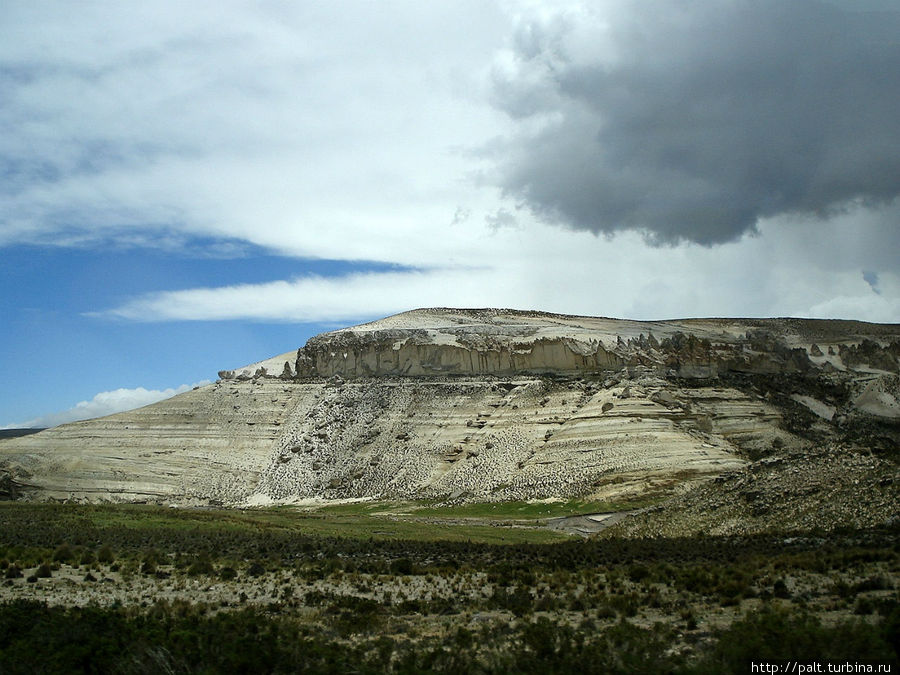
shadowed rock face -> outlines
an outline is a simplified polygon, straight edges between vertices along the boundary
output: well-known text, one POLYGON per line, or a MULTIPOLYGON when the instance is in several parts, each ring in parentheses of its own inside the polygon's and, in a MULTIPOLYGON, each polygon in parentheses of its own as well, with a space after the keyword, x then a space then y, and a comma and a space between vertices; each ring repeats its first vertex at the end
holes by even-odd
POLYGON ((567 338, 539 338, 529 342, 515 342, 494 337, 451 343, 436 342, 427 331, 374 331, 361 334, 349 333, 330 335, 318 340, 314 338, 297 354, 296 373, 301 377, 334 376, 350 377, 470 375, 492 375, 539 374, 543 373, 572 374, 620 369, 624 363, 616 354, 609 352, 598 342, 587 343, 567 338))
POLYGON ((249 504, 315 498, 425 498, 463 500, 535 499, 578 495, 614 499, 645 494, 742 467, 748 458, 779 448, 801 449, 807 432, 836 434, 849 427, 876 424, 889 445, 900 413, 898 381, 899 327, 840 321, 704 319, 642 322, 505 310, 418 310, 311 338, 303 348, 238 369, 221 371, 219 382, 138 410, 52 429, 27 437, 0 441, 0 498, 64 499, 249 504))

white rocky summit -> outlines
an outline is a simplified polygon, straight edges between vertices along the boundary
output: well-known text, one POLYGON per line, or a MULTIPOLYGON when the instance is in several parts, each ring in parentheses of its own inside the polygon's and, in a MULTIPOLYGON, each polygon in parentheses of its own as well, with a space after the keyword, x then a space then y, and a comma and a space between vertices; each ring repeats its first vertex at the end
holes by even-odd
POLYGON ((792 448, 801 445, 785 418, 807 414, 823 425, 841 425, 853 420, 900 420, 900 326, 841 321, 795 319, 697 319, 645 322, 494 309, 421 309, 316 336, 299 349, 240 368, 221 371, 219 382, 137 410, 55 428, 31 436, 0 441, 0 496, 28 499, 61 499, 240 505, 320 499, 409 498, 482 501, 580 496, 611 499, 673 489, 742 467, 758 448, 792 448))

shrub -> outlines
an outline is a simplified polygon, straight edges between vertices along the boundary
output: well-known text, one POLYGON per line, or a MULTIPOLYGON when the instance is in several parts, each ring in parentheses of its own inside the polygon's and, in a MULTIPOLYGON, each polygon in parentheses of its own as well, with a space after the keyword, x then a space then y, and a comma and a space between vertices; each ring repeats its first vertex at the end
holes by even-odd
POLYGON ((144 552, 141 567, 141 573, 148 575, 154 575, 157 571, 158 564, 162 561, 162 557, 159 552, 152 548, 144 552))
POLYGON ((782 579, 777 579, 773 585, 773 595, 777 598, 786 599, 791 597, 791 594, 784 580, 782 579))
POLYGON ((518 587, 514 589, 505 589, 495 588, 490 599, 491 606, 508 610, 518 617, 522 617, 533 612, 534 600, 530 592, 527 588, 518 587))
POLYGON ((651 575, 651 570, 646 566, 641 564, 631 565, 628 571, 628 575, 632 582, 638 583, 646 579, 651 575))
POLYGON ((893 590, 893 585, 889 579, 883 576, 874 576, 853 585, 852 589, 855 593, 867 591, 880 590, 893 590))
POLYGON ((115 561, 115 557, 110 546, 104 545, 98 550, 97 555, 97 561, 104 564, 110 564, 115 561))
POLYGON ((748 614, 718 635, 718 639, 703 663, 709 670, 721 672, 749 672, 749 663, 764 661, 832 661, 887 662, 896 657, 882 635, 879 627, 861 621, 849 622, 826 628, 812 615, 766 607, 755 614, 748 614))
POLYGON ((399 558, 390 562, 390 570, 393 575, 404 576, 413 574, 413 564, 409 558, 399 558))
POLYGON ((875 610, 875 606, 872 600, 866 597, 858 597, 854 606, 854 614, 859 615, 867 615, 872 614, 875 610))
POLYGON ((205 575, 215 575, 215 569, 208 557, 200 557, 192 562, 187 571, 188 575, 192 576, 205 575))
POLYGON ((64 543, 55 550, 53 554, 53 560, 58 562, 69 563, 75 558, 75 553, 67 543, 64 543))

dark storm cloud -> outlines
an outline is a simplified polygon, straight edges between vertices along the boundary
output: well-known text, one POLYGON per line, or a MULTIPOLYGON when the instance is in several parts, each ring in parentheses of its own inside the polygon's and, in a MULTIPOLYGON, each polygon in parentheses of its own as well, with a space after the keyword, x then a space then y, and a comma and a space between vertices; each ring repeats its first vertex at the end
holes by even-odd
POLYGON ((887 204, 900 192, 900 11, 861 12, 851 6, 811 1, 631 2, 607 16, 545 18, 521 25, 513 42, 511 63, 497 70, 494 80, 495 104, 522 125, 521 134, 503 144, 499 156, 499 185, 541 215, 579 229, 606 232, 636 228, 658 243, 686 240, 707 244, 729 241, 754 228, 758 219, 791 213, 826 217, 852 204, 887 204))
POLYGON ((866 282, 872 289, 875 293, 880 294, 879 283, 879 278, 877 273, 869 270, 864 270, 862 274, 863 274, 863 278, 866 282))

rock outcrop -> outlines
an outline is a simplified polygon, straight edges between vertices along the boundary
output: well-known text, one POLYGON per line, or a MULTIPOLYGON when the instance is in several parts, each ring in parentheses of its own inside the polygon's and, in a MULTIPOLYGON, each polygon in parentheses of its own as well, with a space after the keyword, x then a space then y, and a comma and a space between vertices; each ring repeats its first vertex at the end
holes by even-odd
POLYGON ((223 379, 249 379, 262 376, 285 379, 326 377, 416 377, 489 375, 498 376, 547 374, 564 376, 601 375, 637 367, 649 368, 657 376, 709 379, 728 373, 804 373, 821 369, 882 371, 896 374, 900 368, 900 331, 894 326, 842 321, 799 319, 742 320, 710 319, 644 322, 492 309, 473 310, 431 309, 408 312, 376 322, 326 333, 312 338, 295 354, 289 353, 236 370, 220 371, 223 379), (828 355, 823 354, 820 344, 828 347, 828 355))
POLYGON ((423 498, 462 501, 587 496, 610 499, 659 492, 740 467, 775 448, 802 449, 805 434, 877 427, 878 443, 895 443, 899 393, 900 327, 840 321, 702 319, 642 322, 505 310, 419 310, 314 337, 302 348, 242 368, 221 371, 219 382, 138 410, 50 429, 31 436, 0 441, 0 498, 150 501, 178 504, 257 504, 308 499, 423 498))

